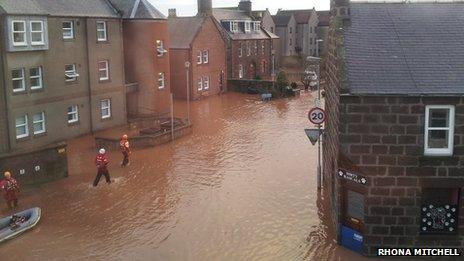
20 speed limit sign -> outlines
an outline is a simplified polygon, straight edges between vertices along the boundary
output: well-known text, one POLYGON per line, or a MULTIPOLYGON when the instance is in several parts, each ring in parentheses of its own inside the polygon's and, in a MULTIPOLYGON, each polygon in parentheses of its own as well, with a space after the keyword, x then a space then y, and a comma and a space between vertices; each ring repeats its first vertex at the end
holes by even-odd
POLYGON ((324 123, 326 119, 326 115, 324 110, 320 108, 314 108, 309 112, 308 116, 311 123, 318 125, 324 123))

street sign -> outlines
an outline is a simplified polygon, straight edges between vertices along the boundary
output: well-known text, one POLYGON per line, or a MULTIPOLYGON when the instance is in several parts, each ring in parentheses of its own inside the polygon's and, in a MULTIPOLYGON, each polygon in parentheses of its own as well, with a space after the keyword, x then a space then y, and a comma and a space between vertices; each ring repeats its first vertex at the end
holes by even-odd
POLYGON ((311 123, 318 125, 319 125, 325 122, 326 118, 325 112, 323 109, 316 107, 317 108, 313 108, 308 114, 309 119, 311 123))
POLYGON ((363 185, 367 185, 367 178, 361 175, 344 170, 340 169, 338 172, 338 176, 343 179, 348 180, 355 183, 363 185))
POLYGON ((305 129, 305 132, 307 136, 313 145, 317 144, 316 143, 319 139, 323 132, 323 129, 305 129))

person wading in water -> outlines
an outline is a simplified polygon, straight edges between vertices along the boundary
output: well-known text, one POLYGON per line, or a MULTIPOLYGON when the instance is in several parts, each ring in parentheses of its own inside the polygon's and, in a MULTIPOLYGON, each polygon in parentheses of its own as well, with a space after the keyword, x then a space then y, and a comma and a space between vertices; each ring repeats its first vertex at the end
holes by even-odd
POLYGON ((123 135, 121 140, 120 143, 120 148, 123 155, 123 160, 121 164, 121 167, 125 167, 129 165, 130 165, 130 161, 129 157, 131 153, 130 146, 128 139, 128 135, 123 135))
POLYGON ((15 209, 18 205, 18 200, 17 195, 19 192, 19 186, 17 181, 13 178, 12 179, 11 173, 7 171, 4 174, 5 179, 0 182, 0 188, 2 189, 5 200, 9 209, 11 210, 15 209))
POLYGON ((102 148, 99 152, 95 159, 95 163, 97 167, 98 170, 97 175, 94 181, 93 185, 95 188, 98 184, 100 180, 102 175, 104 175, 107 183, 110 184, 111 182, 110 175, 108 169, 109 161, 106 154, 106 150, 102 148))

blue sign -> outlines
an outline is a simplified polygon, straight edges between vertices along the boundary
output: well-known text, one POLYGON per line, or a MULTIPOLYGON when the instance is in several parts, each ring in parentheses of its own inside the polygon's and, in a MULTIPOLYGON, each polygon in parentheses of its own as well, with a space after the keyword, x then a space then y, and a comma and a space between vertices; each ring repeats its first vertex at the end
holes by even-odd
POLYGON ((356 231, 352 229, 342 225, 341 228, 341 245, 353 251, 357 252, 361 254, 363 253, 363 235, 356 231))

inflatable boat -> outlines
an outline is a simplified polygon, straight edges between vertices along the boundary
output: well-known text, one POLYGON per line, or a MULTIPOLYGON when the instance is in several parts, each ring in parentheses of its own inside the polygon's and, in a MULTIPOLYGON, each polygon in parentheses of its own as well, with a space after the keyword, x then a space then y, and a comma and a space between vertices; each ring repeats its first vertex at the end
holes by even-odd
POLYGON ((41 215, 41 209, 37 207, 29 209, 13 214, 20 217, 24 217, 25 221, 21 223, 17 224, 17 226, 13 227, 10 225, 12 216, 5 217, 0 219, 0 243, 10 239, 19 235, 32 228, 39 222, 41 215))

